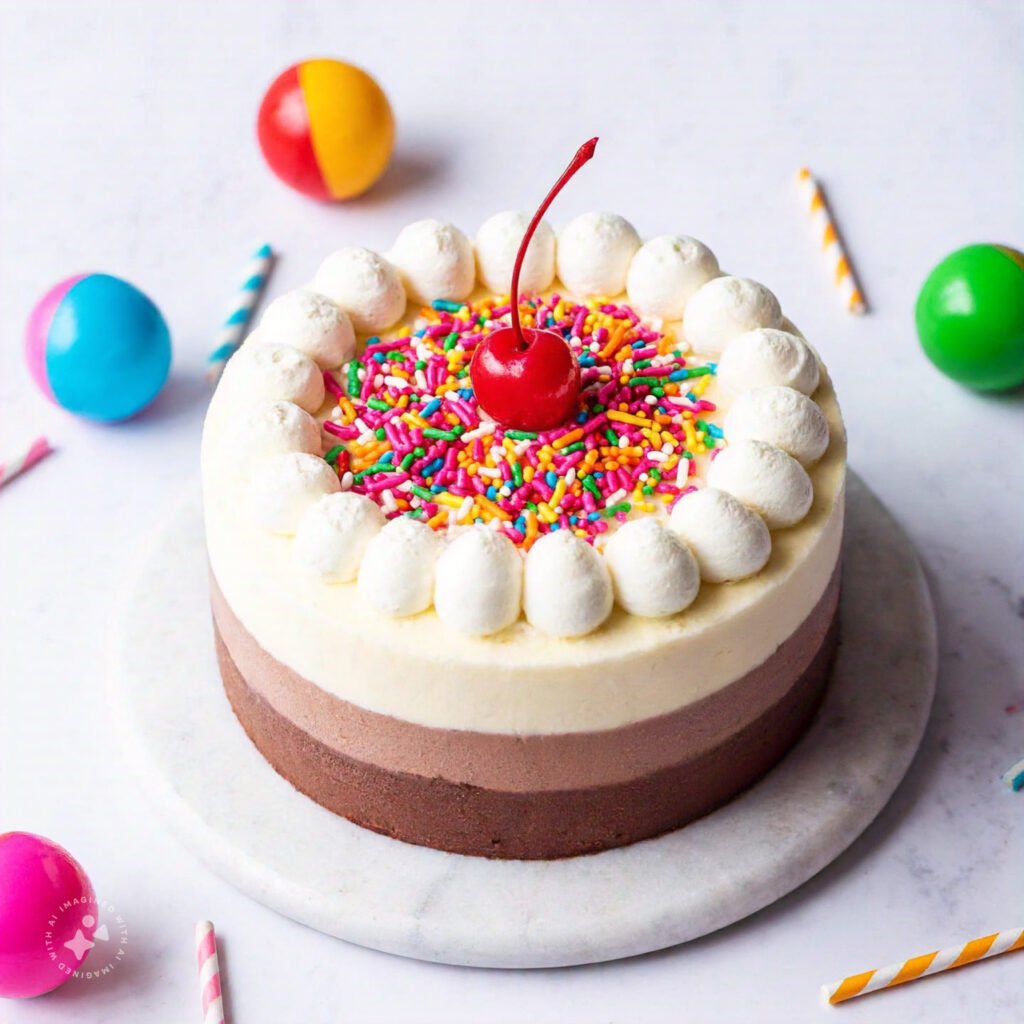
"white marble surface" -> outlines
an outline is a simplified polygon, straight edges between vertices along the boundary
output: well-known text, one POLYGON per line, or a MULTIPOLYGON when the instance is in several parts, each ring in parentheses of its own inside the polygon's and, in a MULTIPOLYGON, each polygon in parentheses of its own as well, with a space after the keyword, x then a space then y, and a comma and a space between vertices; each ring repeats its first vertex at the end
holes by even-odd
POLYGON ((111 715, 127 755, 127 764, 175 834, 220 876, 274 910, 329 934, 391 953, 460 966, 535 968, 597 963, 652 952, 714 932, 775 902, 833 861, 873 820, 904 776, 924 732, 935 688, 936 634, 928 586, 909 540, 858 478, 849 479, 840 616, 841 641, 824 704, 808 734, 766 778, 723 809, 673 833, 602 854, 547 862, 485 860, 418 847, 369 832, 321 808, 278 777, 246 737, 220 688, 208 611, 207 563, 198 486, 193 484, 156 529, 119 598, 112 634, 111 715))
MULTIPOLYGON (((286 2, 68 3, 0 4, 0 431, 3 447, 45 429, 63 452, 0 495, 0 826, 46 832, 71 847, 130 922, 132 955, 112 977, 29 1004, 0 1007, 4 1022, 178 1021, 197 1011, 190 929, 203 916, 219 923, 236 1020, 489 1021, 815 1021, 820 981, 1024 920, 1019 867, 1024 851, 1024 803, 998 783, 998 773, 1024 753, 1024 714, 1003 711, 1023 701, 1022 399, 970 396, 930 370, 913 339, 912 303, 927 268, 952 247, 987 238, 1024 246, 1022 119, 1024 115, 1024 13, 1014 0, 967 3, 550 3, 525 5, 517 23, 497 5, 286 2), (203 398, 200 365, 245 255, 265 236, 286 253, 274 289, 305 280, 319 255, 346 241, 386 247, 402 224, 424 215, 446 215, 470 229, 496 208, 533 203, 567 153, 591 133, 602 134, 602 151, 557 208, 558 221, 597 205, 628 214, 645 234, 681 229, 707 239, 727 266, 767 281, 829 362, 845 407, 853 463, 909 530, 929 571, 939 618, 941 659, 938 704, 920 754, 894 800, 858 843, 809 884, 745 923, 668 953, 575 971, 491 972, 418 964, 342 944, 282 919, 225 886, 173 841, 137 797, 103 706, 105 634, 116 584, 134 559, 134 545, 194 471, 203 398), (173 383, 149 415, 128 426, 110 430, 72 422, 33 393, 18 352, 29 305, 56 279, 88 267, 130 276, 162 303, 177 344, 173 383), (258 93, 281 65, 318 52, 357 58, 380 74, 398 110, 401 144, 395 170, 374 194, 351 206, 324 211, 280 189, 260 166, 251 133, 258 93), (839 311, 795 205, 790 174, 805 161, 825 179, 876 313, 858 321, 839 311)), ((1022 964, 1009 957, 834 1010, 867 1022, 1016 1020, 1024 994, 1022 964)))

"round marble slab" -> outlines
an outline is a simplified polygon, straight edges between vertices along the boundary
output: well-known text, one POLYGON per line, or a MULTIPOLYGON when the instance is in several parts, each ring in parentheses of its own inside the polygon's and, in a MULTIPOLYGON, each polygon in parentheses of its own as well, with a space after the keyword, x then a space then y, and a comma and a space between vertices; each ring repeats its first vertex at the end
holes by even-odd
POLYGON ((199 496, 192 491, 157 532, 117 617, 112 701, 134 769, 180 839, 224 879, 270 908, 326 933, 395 954, 454 964, 512 968, 574 965, 635 955, 691 940, 748 916, 796 888, 836 858, 874 819, 902 779, 922 736, 935 690, 936 646, 933 612, 922 572, 907 537, 858 477, 850 477, 839 653, 822 711, 802 741, 763 781, 717 812, 674 833, 604 853, 553 862, 498 861, 466 857, 409 845, 360 828, 318 806, 279 777, 253 747, 232 714, 217 673, 208 606, 206 562, 199 496))

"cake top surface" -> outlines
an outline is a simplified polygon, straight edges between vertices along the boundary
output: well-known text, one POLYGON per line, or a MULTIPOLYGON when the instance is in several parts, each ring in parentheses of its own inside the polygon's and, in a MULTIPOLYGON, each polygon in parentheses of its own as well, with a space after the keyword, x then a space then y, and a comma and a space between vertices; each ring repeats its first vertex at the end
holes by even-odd
POLYGON ((449 626, 468 635, 497 635, 520 617, 554 637, 582 636, 600 628, 616 602, 631 615, 661 617, 683 614, 703 584, 736 581, 761 571, 771 556, 771 533, 800 523, 813 501, 813 467, 830 445, 830 425, 813 399, 821 374, 816 356, 786 320, 773 293, 750 279, 723 275, 710 249, 687 236, 659 236, 643 244, 627 220, 612 214, 586 214, 569 223, 558 238, 543 222, 527 253, 519 311, 524 325, 553 330, 565 341, 578 364, 582 387, 574 416, 551 430, 518 430, 491 419, 478 402, 470 372, 475 351, 509 320, 508 278, 528 218, 505 212, 485 222, 473 243, 453 225, 424 220, 404 229, 387 257, 361 249, 343 249, 325 259, 309 287, 277 298, 227 370, 215 401, 232 464, 245 477, 246 505, 255 522, 272 533, 294 535, 295 561, 314 586, 356 585, 371 606, 398 618, 433 610, 449 626))
POLYGON ((326 375, 326 385, 337 404, 322 426, 339 441, 324 457, 336 465, 348 490, 375 498, 389 518, 405 513, 441 530, 453 524, 499 524, 498 531, 527 551, 539 537, 563 528, 591 542, 608 530, 608 518, 624 523, 631 512, 654 512, 654 503, 668 504, 688 487, 689 476, 697 474, 697 457, 713 451, 723 436, 722 428, 709 421, 717 406, 702 397, 716 364, 683 354, 672 336, 646 326, 628 304, 565 301, 557 292, 545 298, 531 297, 522 301, 523 321, 559 331, 579 361, 583 387, 579 412, 565 424, 547 431, 521 431, 490 420, 478 404, 468 371, 476 347, 509 314, 509 303, 495 298, 463 303, 439 300, 419 311, 413 327, 385 341, 372 337, 361 355, 345 364, 340 377, 326 375))

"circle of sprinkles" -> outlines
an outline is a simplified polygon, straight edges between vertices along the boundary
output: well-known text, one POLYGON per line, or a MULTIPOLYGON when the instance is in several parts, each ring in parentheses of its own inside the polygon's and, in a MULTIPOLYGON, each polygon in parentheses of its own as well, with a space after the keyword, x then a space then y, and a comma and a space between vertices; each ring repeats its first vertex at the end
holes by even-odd
POLYGON ((665 512, 689 489, 701 458, 712 457, 723 443, 723 431, 709 418, 717 407, 702 397, 715 372, 716 364, 685 356, 672 336, 646 326, 629 306, 599 300, 577 303, 554 296, 521 300, 522 324, 560 331, 580 362, 583 389, 577 417, 562 427, 538 433, 508 429, 486 418, 476 403, 468 372, 474 349, 491 331, 506 326, 510 305, 494 298, 465 304, 438 300, 423 308, 413 328, 400 330, 392 340, 369 339, 362 355, 323 377, 337 404, 323 426, 338 442, 323 456, 338 472, 343 488, 371 497, 390 519, 403 514, 419 518, 435 529, 481 522, 503 532, 515 543, 527 549, 542 534, 565 528, 590 542, 609 529, 609 520, 623 522, 633 513, 665 512))

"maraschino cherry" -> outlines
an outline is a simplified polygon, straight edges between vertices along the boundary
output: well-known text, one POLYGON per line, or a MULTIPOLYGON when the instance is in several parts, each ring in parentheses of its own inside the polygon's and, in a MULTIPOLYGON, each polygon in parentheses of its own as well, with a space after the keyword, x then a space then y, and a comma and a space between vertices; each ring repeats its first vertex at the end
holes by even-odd
POLYGON ((580 368, 575 356, 563 337, 556 331, 521 327, 519 308, 519 279, 526 252, 538 224, 554 199, 568 181, 594 154, 598 138, 592 138, 581 147, 541 204, 524 233, 514 266, 511 282, 511 326, 495 330, 478 346, 471 363, 470 377, 478 403, 486 413, 503 426, 517 430, 540 431, 556 427, 571 419, 577 411, 581 386, 580 368))

